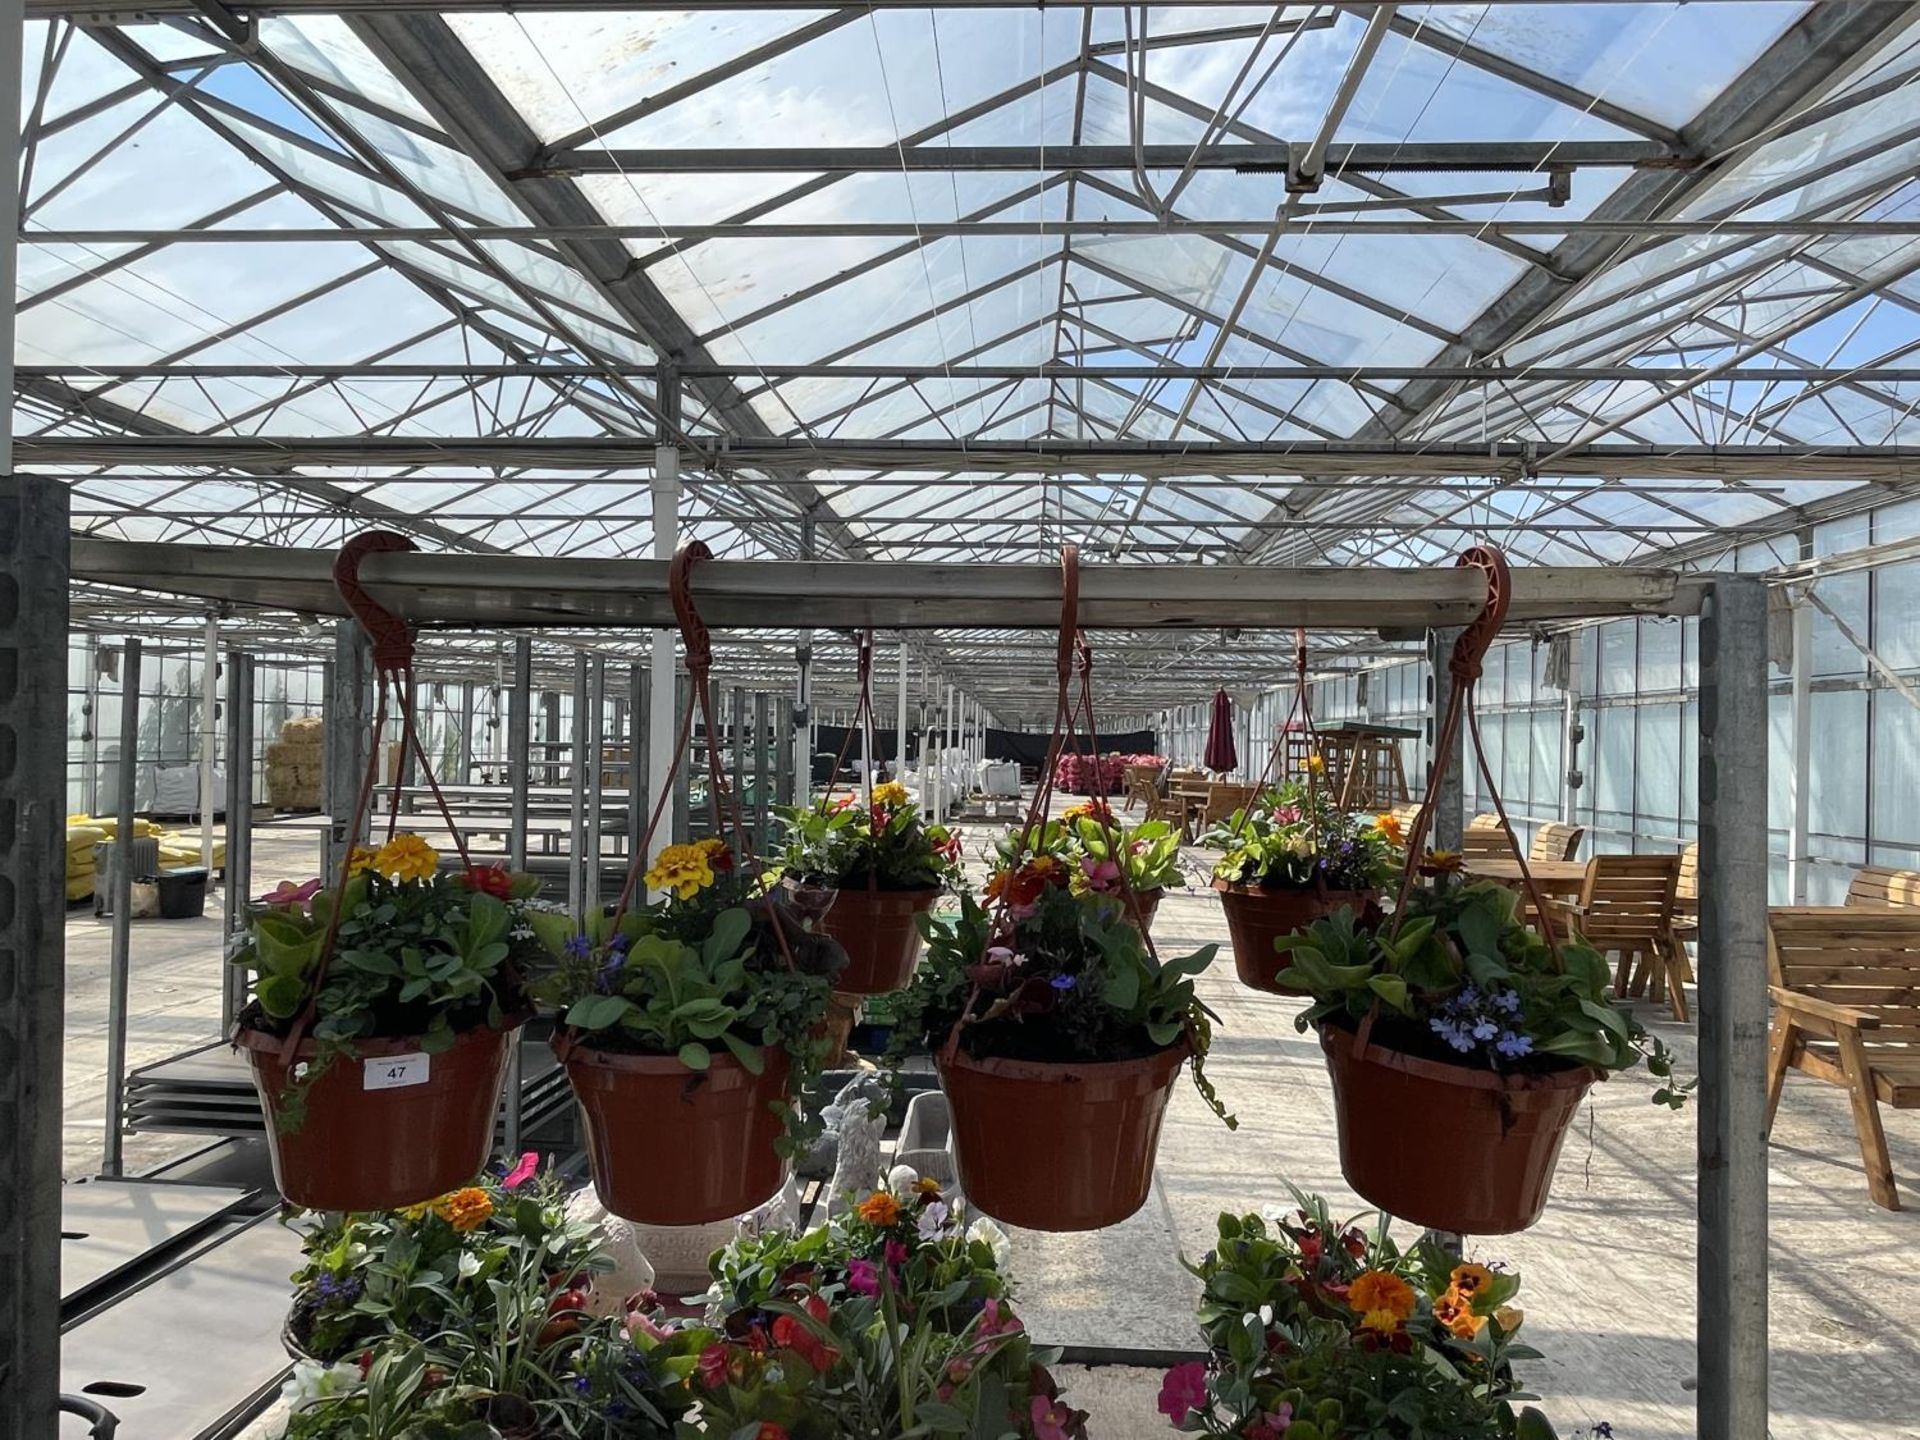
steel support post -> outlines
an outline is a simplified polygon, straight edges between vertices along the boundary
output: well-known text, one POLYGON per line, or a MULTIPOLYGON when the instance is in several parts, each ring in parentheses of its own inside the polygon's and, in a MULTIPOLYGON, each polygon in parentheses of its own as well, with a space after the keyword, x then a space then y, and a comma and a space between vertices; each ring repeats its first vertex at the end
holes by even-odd
MULTIPOLYGON (((249 899, 252 893, 251 866, 254 731, 253 696, 254 662, 244 649, 235 646, 227 651, 226 720, 227 749, 225 903, 225 934, 231 947, 249 928, 249 899)), ((243 971, 229 964, 222 974, 222 1032, 229 1032, 247 996, 243 971)))
POLYGON ((1791 820, 1788 841, 1788 890, 1792 905, 1808 904, 1810 870, 1811 721, 1812 635, 1813 607, 1804 593, 1795 593, 1791 610, 1791 820))
POLYGON ((629 670, 628 788, 626 828, 628 862, 639 854, 650 812, 652 792, 647 785, 646 767, 648 754, 649 672, 645 665, 635 662, 629 670))
MULTIPOLYGON (((671 561, 678 543, 678 506, 680 495, 680 450, 669 440, 677 423, 679 380, 669 367, 663 367, 656 391, 665 410, 660 444, 656 445, 651 488, 654 552, 655 561, 671 561)), ((674 761, 673 746, 677 737, 675 635, 672 630, 654 630, 651 639, 652 678, 649 735, 648 794, 658 796, 665 791, 674 761)), ((678 822, 654 837, 655 854, 679 830, 678 822)))
MULTIPOLYGON (((64 481, 0 476, 0 629, 0 827, 0 990, 0 1254, 0 1436, 55 1436, 59 1353, 65 947, 64 854, 69 492, 64 481)), ((0 94, 17 95, 21 28, 19 0, 0 5, 0 94)), ((13 186, 0 199, 0 275, 12 286, 15 224, 13 186)), ((0 366, 12 369, 11 307, 7 307, 0 366)), ((18 127, 1 127, 10 161, 18 127)), ((0 450, 10 427, 0 425, 0 450)))
POLYGON ((723 766, 730 753, 730 783, 735 803, 744 807, 745 785, 747 779, 745 734, 747 710, 745 687, 733 686, 728 697, 726 727, 726 748, 722 753, 723 766))
POLYGON ((216 808, 215 777, 219 737, 219 625, 217 617, 209 613, 205 623, 203 658, 199 791, 201 864, 211 873, 213 867, 214 813, 216 808))
POLYGON ((901 781, 905 775, 908 747, 908 728, 909 651, 903 636, 899 642, 898 665, 898 681, 896 703, 895 750, 893 778, 901 781))
POLYGON ((596 910, 601 902, 602 839, 604 822, 603 772, 605 744, 606 674, 605 656, 597 653, 592 656, 589 674, 586 774, 587 826, 582 877, 585 909, 596 910))
POLYGON ((348 848, 365 840, 365 828, 354 829, 354 814, 370 747, 384 737, 370 737, 372 670, 371 648, 357 623, 351 620, 336 621, 334 657, 328 666, 323 757, 323 794, 329 818, 322 855, 324 876, 335 877, 348 848))
MULTIPOLYGON (((405 746, 399 756, 399 782, 404 793, 410 791, 418 784, 417 759, 413 746, 405 746)), ((407 702, 410 710, 418 717, 421 713, 421 698, 423 688, 420 681, 410 674, 407 681, 407 702)), ((389 800, 389 807, 411 804, 410 797, 403 794, 389 800)), ((450 780, 454 777, 444 777, 450 780)))
POLYGON ((776 759, 779 747, 772 734, 772 696, 761 690, 753 695, 752 747, 755 782, 751 819, 756 847, 764 854, 771 852, 771 841, 769 824, 770 808, 778 783, 776 759))
POLYGON ((454 784, 471 784, 474 769, 473 728, 476 710, 474 685, 470 681, 461 683, 459 718, 460 731, 456 755, 457 774, 453 778, 454 784))
POLYGON ((139 694, 142 646, 140 640, 129 636, 124 643, 121 671, 121 700, 118 745, 120 761, 116 771, 116 828, 108 877, 111 917, 105 1111, 102 1174, 121 1174, 126 1034, 129 1004, 132 864, 138 767, 139 694))
POLYGON ((1768 884, 1767 777, 1769 702, 1767 603, 1763 585, 1755 576, 1716 576, 1702 612, 1700 628, 1698 801, 1700 856, 1697 1328, 1697 1434, 1701 1440, 1750 1440, 1768 1430, 1768 1180, 1765 1087, 1769 1021, 1766 934, 1768 884))
POLYGON ((507 845, 507 862, 510 869, 523 870, 527 865, 529 797, 531 782, 532 642, 530 638, 523 636, 514 641, 512 688, 509 694, 507 729, 507 767, 510 788, 507 845))
POLYGON ((1462 632, 1456 627, 1429 630, 1430 702, 1429 731, 1430 765, 1438 766, 1440 776, 1429 847, 1458 853, 1461 849, 1464 826, 1464 768, 1467 752, 1467 738, 1463 722, 1449 754, 1442 755, 1433 749, 1444 728, 1452 684, 1447 667, 1455 643, 1462 632))
POLYGON ((568 866, 568 901, 571 912, 578 918, 586 914, 587 778, 589 658, 585 651, 577 651, 574 658, 573 700, 570 733, 570 788, 568 866))

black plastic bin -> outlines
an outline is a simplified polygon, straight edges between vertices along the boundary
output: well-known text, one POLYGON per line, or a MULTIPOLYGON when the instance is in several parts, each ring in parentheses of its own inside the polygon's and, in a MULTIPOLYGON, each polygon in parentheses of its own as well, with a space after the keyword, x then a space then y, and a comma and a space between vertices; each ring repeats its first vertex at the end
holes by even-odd
POLYGON ((150 878, 157 888, 159 917, 167 919, 194 918, 204 915, 209 873, 205 867, 194 867, 164 872, 150 878))

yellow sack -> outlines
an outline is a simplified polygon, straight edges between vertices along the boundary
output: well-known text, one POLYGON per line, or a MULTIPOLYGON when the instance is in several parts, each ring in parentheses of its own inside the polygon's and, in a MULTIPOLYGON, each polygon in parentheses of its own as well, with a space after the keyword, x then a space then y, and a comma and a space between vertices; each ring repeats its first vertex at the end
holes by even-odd
POLYGON ((65 883, 65 898, 70 902, 86 899, 93 895, 95 886, 94 875, 90 874, 68 878, 65 883))
POLYGON ((70 857, 82 853, 90 856, 95 845, 104 842, 108 837, 107 832, 96 825, 69 825, 66 831, 66 849, 70 857))

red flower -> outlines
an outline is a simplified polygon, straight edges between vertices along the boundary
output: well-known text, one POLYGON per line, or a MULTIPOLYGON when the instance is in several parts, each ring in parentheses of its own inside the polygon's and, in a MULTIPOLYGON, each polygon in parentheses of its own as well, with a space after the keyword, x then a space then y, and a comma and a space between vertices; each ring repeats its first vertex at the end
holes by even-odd
POLYGON ((511 899, 513 882, 510 872, 502 865, 470 867, 461 878, 467 890, 487 894, 502 900, 511 899))
POLYGON ((717 1390, 726 1383, 728 1372, 728 1347, 723 1343, 716 1342, 703 1349, 698 1357, 697 1368, 702 1384, 709 1390, 717 1390))
MULTIPOLYGON (((780 1315, 773 1320, 772 1333, 774 1344, 780 1348, 793 1351, 817 1373, 825 1373, 837 1358, 837 1351, 820 1339, 813 1329, 792 1315, 780 1315)), ((825 1301, 817 1295, 809 1295, 800 1306, 809 1317, 823 1325, 828 1321, 830 1313, 825 1301)))
POLYGON ((789 1440, 789 1432, 783 1427, 771 1421, 761 1422, 755 1436, 755 1440, 789 1440))

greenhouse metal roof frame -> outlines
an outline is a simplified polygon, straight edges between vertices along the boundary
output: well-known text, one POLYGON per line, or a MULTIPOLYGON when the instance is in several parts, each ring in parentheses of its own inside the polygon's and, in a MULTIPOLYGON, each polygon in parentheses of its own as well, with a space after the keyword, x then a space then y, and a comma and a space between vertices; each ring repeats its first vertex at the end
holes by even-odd
POLYGON ((1124 7, 857 5, 788 18, 792 6, 588 6, 600 28, 489 4, 128 5, 36 2, 27 231, 37 274, 24 304, 22 395, 43 430, 23 459, 73 477, 88 529, 145 539, 203 531, 328 543, 348 524, 382 517, 449 548, 616 554, 648 533, 644 483, 664 382, 685 396, 686 530, 729 554, 798 556, 809 519, 826 556, 1013 558, 1063 538, 1154 560, 1234 557, 1423 563, 1480 534, 1539 561, 1637 560, 1714 531, 1788 529, 1840 487, 1911 484, 1898 458, 1864 454, 1911 436, 1914 262, 1912 6, 1888 3, 1771 4, 1686 66, 1693 113, 1634 84, 1631 63, 1700 34, 1720 7, 1616 6, 1618 37, 1587 29, 1525 47, 1503 7, 1265 6, 1132 32, 1124 7), (834 58, 848 60, 846 108, 895 136, 889 143, 801 143, 779 153, 722 107, 834 58), (206 211, 128 231, 142 207, 98 204, 140 135, 211 144, 236 174, 206 211), (84 346, 28 317, 152 295, 160 285, 207 326, 84 346), (1086 447, 1091 484, 1029 483, 979 504, 981 462, 1040 470, 1022 450, 1043 442, 1086 447), (1308 83, 1282 126, 1265 98, 1306 62, 1362 89, 1315 169, 1313 133, 1335 107, 1308 83), (310 335, 314 312, 365 299, 418 295, 356 349, 310 335), (250 281, 279 254, 292 277, 251 313, 210 302, 223 264, 250 281), (1615 437, 1628 448, 1598 484, 1555 488, 1562 467, 1615 437), (1468 135, 1467 102, 1509 107, 1535 134, 1468 135), (1409 254, 1438 253, 1410 297, 1375 279, 1409 254), (729 253, 800 256, 757 290, 729 253), (938 81, 937 103, 897 93, 900 67, 938 81), (611 75, 580 70, 587 37, 613 47, 611 75), (712 178, 696 206, 670 173, 691 165, 712 178), (673 61, 649 72, 625 53, 655 39, 673 61), (999 37, 1005 64, 978 74, 977 41, 999 37), (873 315, 814 343, 825 313, 873 315), (591 460, 556 459, 570 437, 599 444, 591 460), (1337 483, 1354 473, 1399 479, 1398 489, 1337 483), (1346 443, 1375 458, 1337 462, 1319 447, 1346 443))

